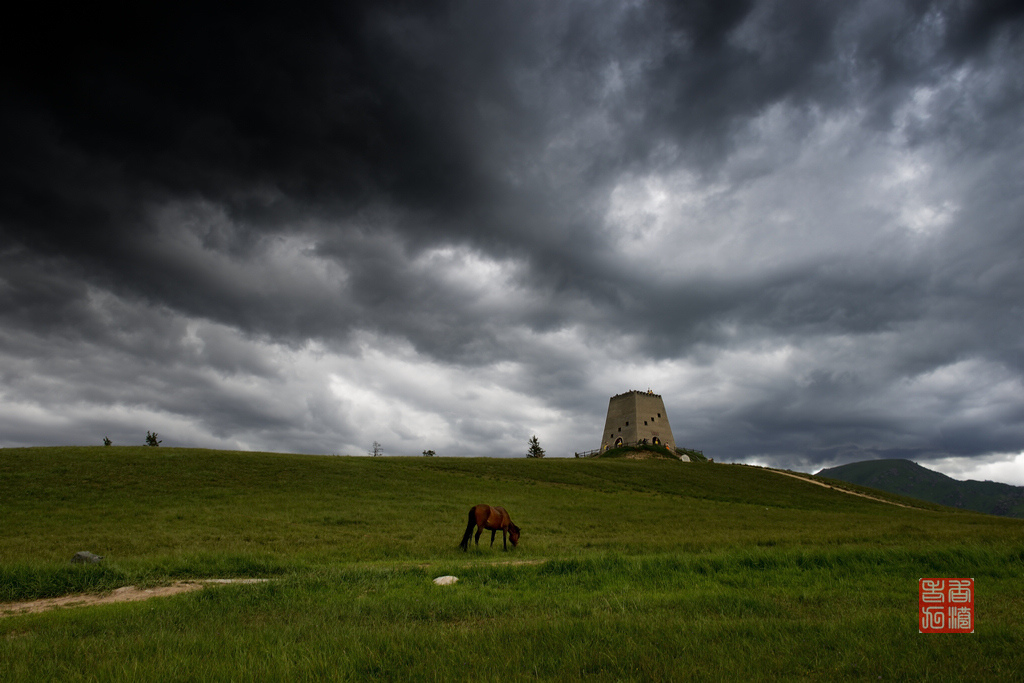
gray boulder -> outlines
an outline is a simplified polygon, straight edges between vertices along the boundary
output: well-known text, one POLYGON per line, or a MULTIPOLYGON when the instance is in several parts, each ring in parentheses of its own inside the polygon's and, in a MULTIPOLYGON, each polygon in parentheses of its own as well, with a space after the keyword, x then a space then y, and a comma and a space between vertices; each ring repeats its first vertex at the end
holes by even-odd
POLYGON ((97 563, 104 559, 104 556, 99 556, 87 551, 79 551, 70 560, 71 563, 97 563))

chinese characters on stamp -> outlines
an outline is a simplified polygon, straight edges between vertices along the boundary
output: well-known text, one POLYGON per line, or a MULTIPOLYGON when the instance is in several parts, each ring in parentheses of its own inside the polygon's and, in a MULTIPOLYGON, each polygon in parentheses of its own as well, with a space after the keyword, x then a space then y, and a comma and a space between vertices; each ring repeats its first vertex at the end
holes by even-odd
POLYGON ((974 578, 921 578, 919 582, 919 632, 924 633, 974 633, 974 578))

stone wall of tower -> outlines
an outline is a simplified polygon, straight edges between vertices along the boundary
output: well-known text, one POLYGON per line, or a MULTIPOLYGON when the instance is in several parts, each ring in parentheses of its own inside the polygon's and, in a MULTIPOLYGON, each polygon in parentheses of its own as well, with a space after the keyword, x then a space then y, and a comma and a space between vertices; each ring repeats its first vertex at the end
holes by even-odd
POLYGON ((661 395, 633 390, 610 398, 605 427, 600 447, 602 451, 623 444, 632 445, 644 439, 649 443, 660 443, 673 450, 676 445, 661 395))

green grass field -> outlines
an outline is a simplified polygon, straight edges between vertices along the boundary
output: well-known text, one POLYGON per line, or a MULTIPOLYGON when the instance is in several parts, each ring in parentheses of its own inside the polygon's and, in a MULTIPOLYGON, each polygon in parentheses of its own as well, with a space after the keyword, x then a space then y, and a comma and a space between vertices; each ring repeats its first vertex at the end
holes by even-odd
POLYGON ((1012 680, 1024 669, 1024 521, 949 510, 928 504, 909 509, 833 491, 764 469, 737 465, 615 459, 490 459, 325 457, 141 447, 0 449, 0 603, 112 589, 125 585, 151 586, 189 578, 265 577, 264 584, 225 586, 143 602, 82 607, 0 618, 0 679, 5 680, 562 680, 1012 680), (917 623, 917 585, 920 577, 975 577, 977 625, 974 634, 921 635, 917 623), (481 502, 505 506, 524 533, 518 549, 505 553, 484 534, 479 549, 458 550, 469 507, 481 502), (70 556, 83 549, 107 556, 100 565, 69 565, 70 556), (445 573, 461 578, 455 586, 437 587, 430 580, 445 573))

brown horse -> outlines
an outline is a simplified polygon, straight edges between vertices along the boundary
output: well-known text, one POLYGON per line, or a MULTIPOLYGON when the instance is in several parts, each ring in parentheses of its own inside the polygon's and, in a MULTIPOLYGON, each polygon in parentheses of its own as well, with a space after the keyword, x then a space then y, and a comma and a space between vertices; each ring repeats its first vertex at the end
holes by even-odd
POLYGON ((474 526, 478 527, 475 537, 475 542, 478 547, 480 536, 484 529, 492 530, 491 545, 493 547, 496 531, 500 529, 503 534, 503 549, 507 550, 506 536, 507 532, 514 548, 516 547, 520 536, 521 529, 512 522, 508 513, 504 508, 481 504, 475 506, 469 511, 467 527, 460 546, 464 551, 468 550, 468 544, 472 534, 474 526))

